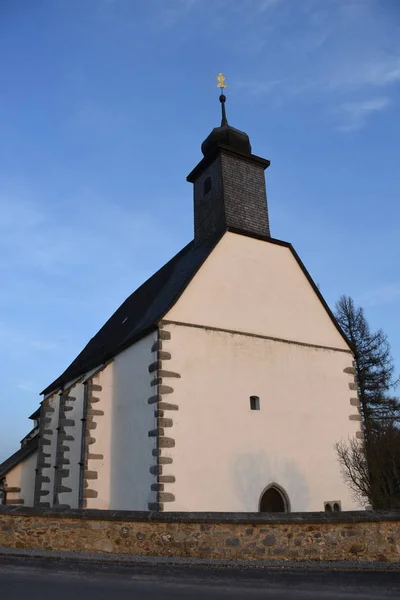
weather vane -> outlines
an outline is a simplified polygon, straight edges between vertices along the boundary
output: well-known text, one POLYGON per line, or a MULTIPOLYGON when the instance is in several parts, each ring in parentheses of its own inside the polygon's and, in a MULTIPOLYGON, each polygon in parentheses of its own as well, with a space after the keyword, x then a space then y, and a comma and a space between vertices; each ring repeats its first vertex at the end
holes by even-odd
POLYGON ((225 76, 220 72, 217 76, 216 78, 218 83, 217 82, 217 86, 221 91, 221 93, 219 97, 221 104, 222 115, 221 126, 225 126, 228 125, 227 119, 226 116, 225 105, 226 97, 223 92, 224 92, 224 88, 228 87, 225 83, 225 76))
POLYGON ((225 76, 220 72, 216 78, 218 82, 217 87, 222 89, 227 87, 227 85, 225 83, 225 76))

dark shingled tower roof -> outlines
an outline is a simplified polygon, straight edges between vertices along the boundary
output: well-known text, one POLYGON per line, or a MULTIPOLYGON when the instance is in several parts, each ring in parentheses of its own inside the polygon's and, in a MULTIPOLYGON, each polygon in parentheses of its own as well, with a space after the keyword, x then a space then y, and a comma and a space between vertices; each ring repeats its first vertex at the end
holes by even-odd
POLYGON ((201 148, 204 158, 214 154, 221 145, 228 148, 243 155, 251 155, 252 150, 249 137, 246 133, 235 128, 229 125, 226 114, 225 104, 226 100, 226 96, 222 93, 219 98, 221 105, 222 115, 220 127, 215 127, 209 135, 203 142, 201 148))

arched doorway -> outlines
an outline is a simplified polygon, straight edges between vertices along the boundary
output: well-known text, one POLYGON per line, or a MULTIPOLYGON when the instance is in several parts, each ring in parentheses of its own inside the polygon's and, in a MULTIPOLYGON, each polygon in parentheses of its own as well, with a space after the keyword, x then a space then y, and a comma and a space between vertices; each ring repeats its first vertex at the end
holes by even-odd
POLYGON ((259 504, 259 511, 262 512, 284 512, 282 513, 290 512, 290 506, 288 497, 285 491, 281 487, 276 484, 271 484, 264 490, 261 496, 259 504))

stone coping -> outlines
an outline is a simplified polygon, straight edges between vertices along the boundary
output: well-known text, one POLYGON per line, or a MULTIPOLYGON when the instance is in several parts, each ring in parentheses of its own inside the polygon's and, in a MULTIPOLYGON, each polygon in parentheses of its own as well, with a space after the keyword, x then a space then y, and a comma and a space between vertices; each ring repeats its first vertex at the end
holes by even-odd
POLYGON ((318 512, 278 513, 214 512, 160 512, 138 511, 110 510, 47 508, 16 506, 0 506, 0 514, 27 517, 31 516, 55 518, 59 517, 75 519, 103 521, 159 522, 201 523, 252 524, 294 524, 298 523, 313 524, 354 523, 389 522, 400 521, 400 511, 353 511, 333 513, 318 512))

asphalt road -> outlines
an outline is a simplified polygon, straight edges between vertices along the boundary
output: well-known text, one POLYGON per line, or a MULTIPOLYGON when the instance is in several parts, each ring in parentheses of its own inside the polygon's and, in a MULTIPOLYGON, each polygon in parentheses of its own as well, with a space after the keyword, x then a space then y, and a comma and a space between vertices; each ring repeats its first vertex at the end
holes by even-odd
POLYGON ((123 567, 111 566, 106 564, 86 565, 70 565, 53 561, 41 562, 18 559, 14 562, 0 560, 0 598, 7 600, 23 600, 27 598, 45 600, 196 600, 251 599, 302 600, 308 599, 339 600, 354 598, 368 600, 400 597, 400 572, 376 572, 372 571, 354 572, 304 569, 222 568, 218 567, 188 566, 131 565, 123 567))

